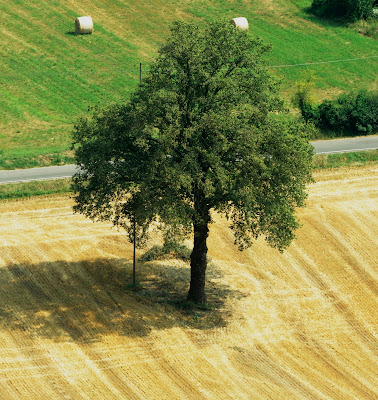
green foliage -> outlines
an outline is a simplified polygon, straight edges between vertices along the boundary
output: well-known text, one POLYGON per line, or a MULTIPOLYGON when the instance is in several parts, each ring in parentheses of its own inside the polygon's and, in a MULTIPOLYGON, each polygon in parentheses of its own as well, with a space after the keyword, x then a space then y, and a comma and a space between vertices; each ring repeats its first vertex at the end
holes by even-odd
POLYGON ((376 14, 371 17, 367 18, 366 20, 362 20, 358 21, 351 25, 352 28, 361 34, 368 37, 371 37, 376 40, 378 39, 378 14, 376 14))
POLYGON ((162 259, 173 258, 180 259, 186 262, 190 261, 190 257, 191 251, 188 247, 176 241, 170 241, 168 242, 164 242, 163 246, 154 246, 151 248, 138 259, 143 262, 162 259))
POLYGON ((313 95, 313 90, 315 86, 315 78, 314 71, 307 71, 304 75, 302 79, 297 83, 297 89, 292 99, 292 104, 300 110, 303 117, 307 122, 311 118, 315 101, 313 95))
POLYGON ((150 74, 128 104, 112 107, 96 113, 91 121, 83 120, 77 125, 75 135, 77 162, 85 166, 85 172, 74 177, 74 188, 77 193, 75 210, 94 218, 109 219, 118 225, 131 216, 131 203, 137 198, 141 200, 144 221, 150 221, 156 215, 168 222, 175 220, 186 225, 201 219, 211 208, 225 211, 232 220, 238 244, 243 247, 247 233, 266 235, 270 242, 282 248, 288 245, 293 236, 292 232, 297 225, 292 214, 295 207, 304 204, 304 185, 309 179, 309 162, 312 154, 307 141, 308 126, 296 122, 287 124, 274 122, 267 115, 272 111, 282 111, 282 105, 276 93, 277 85, 264 68, 262 55, 269 50, 262 42, 226 23, 212 23, 203 31, 195 25, 178 22, 172 27, 172 36, 160 50, 160 55, 152 65, 150 74))
POLYGON ((326 132, 328 131, 340 136, 347 134, 353 136, 360 135, 364 135, 376 132, 378 128, 378 92, 361 91, 356 94, 351 93, 340 95, 336 100, 326 100, 317 106, 301 107, 302 114, 307 120, 311 120, 321 129, 326 132))
POLYGON ((281 250, 288 246, 298 225, 294 213, 296 207, 303 206, 306 197, 305 186, 311 179, 312 148, 308 143, 311 126, 299 121, 280 121, 270 118, 271 113, 283 112, 283 104, 278 95, 278 84, 268 72, 263 57, 270 49, 259 39, 255 39, 247 32, 235 29, 226 21, 207 24, 202 30, 197 24, 177 22, 172 27, 172 34, 161 48, 149 74, 127 103, 96 111, 91 120, 82 119, 76 126, 74 136, 77 163, 83 166, 83 171, 73 178, 76 204, 74 209, 93 219, 106 219, 119 226, 129 227, 134 214, 138 226, 146 231, 150 222, 158 218, 160 222, 187 232, 189 227, 194 228, 194 247, 191 260, 192 271, 198 245, 198 270, 206 269, 206 242, 211 209, 225 213, 230 219, 236 242, 241 249, 251 245, 251 239, 262 235, 273 246, 281 250))
POLYGON ((323 17, 332 18, 337 18, 345 20, 350 21, 365 19, 372 15, 373 6, 374 0, 314 0, 310 8, 310 11, 315 14, 323 17))

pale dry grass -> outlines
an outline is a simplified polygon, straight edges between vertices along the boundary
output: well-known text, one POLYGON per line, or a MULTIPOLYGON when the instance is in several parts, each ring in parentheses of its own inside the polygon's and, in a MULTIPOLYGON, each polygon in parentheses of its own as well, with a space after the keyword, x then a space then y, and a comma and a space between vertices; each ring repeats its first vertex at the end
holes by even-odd
POLYGON ((246 399, 378 399, 377 352, 377 186, 377 169, 369 168, 319 172, 316 176, 317 183, 311 185, 307 208, 300 211, 301 226, 297 239, 283 255, 271 249, 260 239, 250 250, 240 253, 232 244, 232 235, 223 219, 216 215, 209 242, 211 261, 207 284, 210 302, 218 306, 212 311, 182 311, 165 300, 179 297, 187 289, 189 270, 185 264, 174 260, 138 266, 139 276, 146 289, 136 293, 124 291, 125 279, 131 272, 131 248, 123 234, 102 223, 93 223, 71 212, 71 201, 66 197, 52 197, 0 203, 0 399, 5 399, 246 399))

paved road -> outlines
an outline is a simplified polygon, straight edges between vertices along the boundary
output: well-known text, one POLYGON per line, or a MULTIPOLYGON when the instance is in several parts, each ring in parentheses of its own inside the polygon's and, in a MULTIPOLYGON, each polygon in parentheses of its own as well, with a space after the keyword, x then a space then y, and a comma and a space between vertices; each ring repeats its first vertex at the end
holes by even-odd
MULTIPOLYGON (((47 180, 71 177, 77 170, 76 165, 65 165, 61 166, 45 167, 28 169, 12 170, 0 170, 0 184, 5 183, 11 183, 38 180, 47 180)), ((360 151, 378 149, 378 135, 374 136, 370 136, 357 138, 315 141, 311 142, 314 148, 316 154, 326 154, 342 152, 360 151)))
POLYGON ((76 165, 65 165, 61 166, 44 167, 27 169, 11 170, 0 170, 0 184, 5 183, 10 183, 23 182, 37 180, 48 180, 66 178, 72 177, 72 176, 77 170, 76 165))
POLYGON ((314 141, 310 143, 314 146, 315 154, 324 154, 348 152, 356 151, 373 150, 378 148, 378 135, 374 136, 369 136, 363 137, 342 139, 328 140, 314 141))

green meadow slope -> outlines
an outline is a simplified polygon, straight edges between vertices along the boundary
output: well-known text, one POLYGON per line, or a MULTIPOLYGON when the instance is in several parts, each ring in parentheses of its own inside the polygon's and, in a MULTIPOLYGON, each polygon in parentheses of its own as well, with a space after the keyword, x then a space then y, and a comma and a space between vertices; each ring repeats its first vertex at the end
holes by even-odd
POLYGON ((272 72, 282 79, 283 94, 288 98, 305 70, 312 69, 317 79, 316 92, 318 99, 333 97, 343 91, 376 88, 376 78, 378 47, 376 40, 361 35, 353 29, 320 21, 304 12, 312 0, 174 0, 168 3, 162 0, 147 0, 140 2, 129 0, 77 0, 0 0, 0 168, 9 168, 38 165, 57 164, 70 161, 70 136, 74 122, 91 107, 126 99, 139 81, 139 63, 143 64, 143 73, 147 73, 149 61, 156 55, 159 45, 169 33, 169 25, 176 19, 205 22, 222 18, 228 19, 239 16, 247 16, 252 34, 261 37, 274 48, 268 58, 272 72), (74 34, 74 19, 84 15, 91 15, 96 29, 92 35, 78 36, 74 34), (357 59, 359 60, 322 64, 310 64, 324 61, 357 59), (309 64, 286 67, 295 64, 309 64))

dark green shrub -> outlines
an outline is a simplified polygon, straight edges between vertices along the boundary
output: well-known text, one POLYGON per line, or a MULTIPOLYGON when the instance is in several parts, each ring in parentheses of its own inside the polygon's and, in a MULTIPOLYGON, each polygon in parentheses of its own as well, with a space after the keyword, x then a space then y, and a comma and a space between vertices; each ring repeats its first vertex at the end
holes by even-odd
POLYGON ((162 259, 173 258, 180 259, 184 261, 190 261, 191 250, 186 246, 176 241, 166 241, 163 246, 154 246, 150 249, 144 254, 140 257, 140 261, 144 262, 149 261, 162 259))
POLYGON ((348 21, 353 21, 367 18, 372 15, 373 7, 374 0, 314 0, 310 8, 310 12, 316 15, 328 18, 332 18, 341 19, 348 21))
POLYGON ((300 109, 302 115, 306 122, 315 119, 315 114, 316 110, 314 106, 315 100, 312 94, 313 89, 315 85, 315 77, 313 71, 308 71, 303 74, 302 78, 297 84, 297 89, 292 99, 292 104, 300 109))
POLYGON ((364 133, 369 133, 377 131, 378 127, 378 92, 360 92, 357 96, 355 100, 355 105, 351 112, 351 116, 352 126, 356 127, 359 132, 364 133))
POLYGON ((351 99, 349 95, 342 95, 334 101, 327 100, 322 103, 318 106, 317 112, 318 124, 321 128, 338 130, 341 131, 347 130, 351 130, 350 113, 353 106, 351 103, 351 99))
POLYGON ((313 121, 316 126, 324 131, 332 131, 338 136, 345 134, 354 136, 372 133, 377 131, 378 127, 378 92, 361 91, 356 94, 343 94, 333 101, 327 100, 323 101, 319 106, 307 106, 300 109, 304 119, 313 121))

